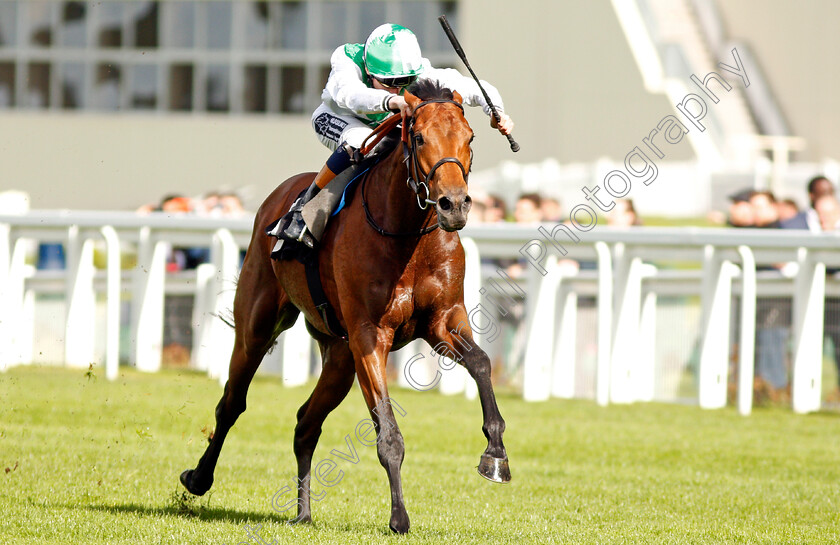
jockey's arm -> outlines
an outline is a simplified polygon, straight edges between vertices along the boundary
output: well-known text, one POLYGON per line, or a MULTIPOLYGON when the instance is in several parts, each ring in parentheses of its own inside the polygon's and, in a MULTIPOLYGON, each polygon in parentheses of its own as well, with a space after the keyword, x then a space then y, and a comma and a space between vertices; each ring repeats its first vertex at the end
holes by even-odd
POLYGON ((514 126, 513 120, 504 111, 504 105, 501 95, 494 86, 481 79, 481 85, 488 94, 501 120, 501 124, 497 123, 486 100, 477 83, 472 79, 465 76, 455 69, 442 69, 432 68, 420 76, 438 81, 444 86, 456 91, 462 96, 464 104, 468 106, 480 106, 490 118, 491 127, 498 129, 503 134, 510 134, 514 126))
POLYGON ((331 71, 325 89, 335 104, 341 108, 352 111, 361 115, 369 113, 379 113, 387 111, 385 101, 391 95, 388 91, 370 88, 363 83, 361 71, 358 66, 344 54, 343 47, 338 47, 331 57, 331 71))

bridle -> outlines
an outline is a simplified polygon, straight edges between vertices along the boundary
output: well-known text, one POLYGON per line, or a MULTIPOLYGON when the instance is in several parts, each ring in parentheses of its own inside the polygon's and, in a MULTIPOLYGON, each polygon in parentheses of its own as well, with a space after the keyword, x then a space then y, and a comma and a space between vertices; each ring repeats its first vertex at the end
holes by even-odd
POLYGON ((428 173, 424 173, 420 164, 416 149, 422 142, 422 136, 414 133, 414 123, 416 112, 424 106, 434 103, 450 103, 456 105, 463 113, 464 109, 461 103, 448 99, 431 99, 422 102, 414 109, 414 113, 403 125, 402 141, 404 158, 408 172, 407 185, 415 192, 419 207, 424 210, 431 204, 437 203, 429 198, 429 184, 437 169, 445 163, 454 163, 459 167, 465 180, 468 178, 468 173, 460 160, 454 157, 445 157, 436 162, 428 173), (425 188, 426 198, 421 200, 420 193, 421 188, 425 188), (417 181, 418 177, 422 177, 422 181, 417 181), (415 171, 412 176, 412 167, 415 171))
MULTIPOLYGON (((429 204, 437 204, 429 198, 430 194, 429 184, 438 168, 447 163, 454 163, 459 167, 466 181, 469 173, 460 160, 454 157, 444 157, 437 161, 426 174, 421 167, 417 153, 417 147, 422 144, 422 136, 415 133, 414 128, 415 115, 419 109, 429 104, 438 103, 448 103, 456 105, 463 113, 463 105, 455 100, 447 99, 430 99, 421 102, 414 109, 412 116, 405 118, 395 115, 385 120, 368 138, 374 137, 368 145, 366 138, 361 149, 363 155, 369 151, 392 129, 402 120, 401 140, 403 149, 404 162, 408 171, 407 186, 414 191, 419 209, 426 210, 429 204), (420 196, 425 189, 425 197, 420 196)), ((368 222, 380 235, 395 237, 422 236, 432 232, 438 227, 437 222, 418 231, 414 232, 393 233, 384 230, 377 224, 371 214, 365 198, 365 186, 369 176, 366 175, 362 183, 362 202, 368 222)))

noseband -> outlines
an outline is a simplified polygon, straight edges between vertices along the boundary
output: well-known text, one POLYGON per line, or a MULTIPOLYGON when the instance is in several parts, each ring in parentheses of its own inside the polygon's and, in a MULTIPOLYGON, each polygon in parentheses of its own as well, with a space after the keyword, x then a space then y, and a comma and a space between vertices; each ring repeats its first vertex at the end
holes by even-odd
POLYGON ((415 108, 411 118, 404 122, 402 130, 402 140, 404 159, 408 172, 407 185, 415 192, 419 208, 426 210, 429 204, 436 204, 436 202, 428 198, 430 194, 429 184, 437 169, 447 163, 454 163, 459 167, 465 180, 469 177, 467 172, 460 160, 454 157, 445 157, 436 162, 428 173, 424 173, 417 154, 417 148, 422 142, 422 136, 414 133, 414 122, 417 111, 428 104, 439 103, 448 103, 456 105, 463 112, 464 110, 462 104, 450 99, 431 99, 422 102, 415 108), (425 189, 426 197, 420 198, 421 187, 425 189), (423 178, 419 183, 416 178, 423 178), (412 168, 415 173, 412 175, 412 168))

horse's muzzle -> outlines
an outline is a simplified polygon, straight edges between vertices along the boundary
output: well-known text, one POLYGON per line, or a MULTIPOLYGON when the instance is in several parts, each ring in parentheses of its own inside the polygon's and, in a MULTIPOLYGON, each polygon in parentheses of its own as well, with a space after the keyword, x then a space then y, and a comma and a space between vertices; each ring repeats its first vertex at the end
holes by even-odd
POLYGON ((438 215, 438 224, 444 230, 450 232, 460 230, 466 225, 468 214, 473 200, 467 194, 460 196, 453 195, 440 197, 437 201, 436 208, 438 215))

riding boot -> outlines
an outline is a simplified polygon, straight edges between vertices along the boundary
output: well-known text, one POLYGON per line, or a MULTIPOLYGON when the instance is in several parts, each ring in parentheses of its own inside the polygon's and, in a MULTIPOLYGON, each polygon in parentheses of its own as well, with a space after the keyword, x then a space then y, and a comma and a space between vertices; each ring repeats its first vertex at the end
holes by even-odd
POLYGON ((308 228, 301 213, 303 208, 319 191, 325 187, 338 175, 353 163, 352 154, 355 150, 346 144, 339 146, 316 176, 311 186, 294 202, 289 211, 280 221, 282 228, 277 237, 287 240, 300 242, 313 249, 316 245, 317 241, 308 228))
POLYGON ((301 242, 314 249, 315 241, 308 231, 301 212, 305 204, 311 200, 321 189, 314 181, 303 195, 297 198, 290 208, 288 213, 281 220, 281 224, 286 224, 286 226, 278 236, 287 240, 301 242))

